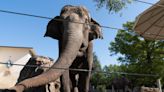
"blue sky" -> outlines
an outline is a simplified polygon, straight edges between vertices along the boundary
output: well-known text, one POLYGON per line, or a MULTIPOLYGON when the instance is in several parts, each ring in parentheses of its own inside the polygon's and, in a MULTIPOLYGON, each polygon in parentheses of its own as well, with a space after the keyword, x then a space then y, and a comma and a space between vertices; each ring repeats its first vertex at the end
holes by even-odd
MULTIPOLYGON (((142 12, 146 9, 152 5, 150 5, 138 2, 135 2, 129 5, 119 13, 115 14, 109 14, 105 7, 102 8, 97 10, 96 7, 96 3, 91 0, 1 0, 0 7, 1 10, 6 10, 18 12, 23 13, 38 15, 50 17, 54 17, 58 15, 59 15, 61 8, 65 5, 82 5, 87 7, 90 12, 91 16, 99 23, 102 25, 107 26, 119 28, 122 28, 122 24, 127 22, 128 21, 134 21, 136 16, 142 12), (120 18, 120 13, 122 13, 122 15, 120 18)), ((47 37, 43 37, 46 30, 46 27, 49 20, 30 17, 3 13, 0 12, 0 46, 10 46, 33 47, 37 54, 51 57, 55 59, 57 59, 58 55, 58 49, 57 40, 52 39, 47 37)), ((109 43, 114 40, 115 36, 116 36, 117 30, 103 28, 103 32, 104 38, 103 40, 95 40, 94 43, 94 51, 98 57, 102 65, 102 66, 112 64, 118 64, 117 60, 115 59, 119 56, 110 56, 109 49, 108 51, 109 43)), ((158 1, 159 0, 142 0, 147 2, 154 3, 158 1)))

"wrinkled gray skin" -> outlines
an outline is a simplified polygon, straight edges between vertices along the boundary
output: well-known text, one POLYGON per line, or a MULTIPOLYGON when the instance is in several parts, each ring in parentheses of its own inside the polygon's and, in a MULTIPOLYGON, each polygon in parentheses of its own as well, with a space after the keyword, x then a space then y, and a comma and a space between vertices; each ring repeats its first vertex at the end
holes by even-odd
MULTIPOLYGON (((17 82, 18 83, 21 81, 25 80, 25 79, 33 77, 42 73, 43 73, 43 70, 39 69, 36 71, 36 68, 38 67, 28 67, 26 66, 21 70, 20 75, 17 82)), ((43 85, 41 86, 30 88, 24 91, 25 92, 39 92, 37 91, 42 92, 46 92, 46 87, 47 86, 43 85)), ((30 59, 27 63, 26 65, 38 65, 35 60, 34 58, 30 58, 30 59)))
MULTIPOLYGON (((27 66, 24 66, 20 73, 20 75, 17 82, 18 83, 28 78, 32 78, 33 77, 41 74, 47 70, 47 69, 49 69, 44 67, 48 67, 52 66, 53 62, 53 59, 49 58, 50 57, 38 56, 33 56, 33 58, 32 56, 26 64, 27 66), (38 67, 27 67, 29 66, 27 65, 33 65, 38 67)), ((55 81, 56 82, 52 82, 46 85, 39 86, 37 87, 33 87, 26 90, 23 92, 58 92, 56 91, 60 89, 56 87, 58 87, 61 85, 57 85, 59 84, 55 81)))
MULTIPOLYGON (((62 86, 61 92, 88 92, 89 90, 89 84, 90 80, 91 72, 75 71, 73 71, 69 70, 71 71, 66 71, 62 76, 61 78, 62 86), (78 73, 78 81, 76 77, 77 76, 78 73)), ((93 47, 92 46, 92 42, 90 41, 87 49, 84 55, 82 56, 77 56, 70 68, 73 69, 80 69, 91 70, 92 68, 93 56, 92 51, 93 47)))
MULTIPOLYGON (((92 44, 92 40, 96 38, 102 38, 102 34, 98 23, 92 19, 91 20, 90 24, 95 24, 91 26, 90 29, 86 30, 83 32, 84 36, 83 43, 83 47, 82 45, 78 53, 78 54, 73 62, 73 63, 70 68, 75 69, 82 69, 91 70, 92 66, 93 58, 92 50, 93 48, 92 44), (88 46, 84 46, 87 45, 88 43, 88 46)), ((88 92, 83 90, 89 90, 89 84, 91 72, 84 72, 78 71, 80 72, 70 71, 65 71, 65 72, 61 77, 61 92, 76 92, 73 90, 77 90, 78 87, 79 91, 80 92, 88 92), (79 80, 77 81, 75 77, 77 73, 78 75, 79 73, 79 80)), ((50 36, 55 39, 59 40, 59 57, 62 51, 62 45, 63 47, 62 40, 62 35, 63 35, 62 31, 58 31, 60 32, 55 36, 51 33, 53 32, 47 31, 45 35, 46 36, 50 36)), ((55 26, 59 27, 56 29, 61 29, 62 22, 52 20, 48 23, 47 30, 57 30, 53 27, 55 26)), ((54 18, 56 19, 60 19, 60 17, 58 16, 54 18)))
MULTIPOLYGON (((53 32, 54 34, 51 36, 57 36, 53 38, 61 37, 60 36, 60 32, 62 33, 61 38, 62 36, 62 43, 60 56, 50 69, 42 74, 22 81, 10 89, 8 90, 14 90, 17 92, 21 92, 25 89, 32 87, 35 87, 46 84, 50 82, 52 82, 56 80, 62 75, 67 71, 65 70, 51 69, 54 68, 64 68, 68 69, 74 62, 77 56, 83 56, 86 50, 88 46, 89 38, 87 38, 90 33, 91 33, 91 37, 96 38, 102 37, 100 35, 96 35, 100 33, 98 31, 97 34, 93 34, 97 32, 90 32, 91 28, 92 29, 100 28, 93 25, 88 25, 84 24, 72 23, 74 22, 89 23, 91 23, 91 19, 89 15, 87 10, 83 7, 75 6, 69 6, 71 5, 63 7, 59 17, 55 17, 58 18, 68 20, 68 21, 66 21, 62 22, 62 25, 58 25, 53 27, 52 29, 54 29, 53 32), (69 21, 73 21, 73 22, 67 22, 69 21)), ((82 92, 88 92, 88 89, 84 89, 84 91, 82 92)), ((88 87, 88 84, 87 85, 88 87)))
MULTIPOLYGON (((81 50, 79 51, 77 56, 70 67, 72 69, 82 69, 89 70, 91 71, 92 67, 93 59, 93 47, 92 40, 98 37, 102 38, 102 34, 98 23, 92 19, 91 20, 91 24, 94 24, 90 30, 84 31, 87 32, 83 35, 85 35, 85 37, 84 41, 88 42, 88 46, 84 49, 83 47, 79 49, 81 50), (89 31, 89 35, 88 33, 89 31)), ((86 72, 78 71, 66 71, 61 77, 61 82, 62 86, 61 88, 61 92, 88 92, 89 88, 89 84, 90 80, 91 72, 86 72), (79 75, 79 79, 78 80, 75 78, 77 74, 79 75)), ((61 39, 57 39, 59 40, 59 47, 63 46, 61 45, 62 43, 61 39)), ((59 48, 59 57, 60 55, 60 51, 61 51, 59 48)))

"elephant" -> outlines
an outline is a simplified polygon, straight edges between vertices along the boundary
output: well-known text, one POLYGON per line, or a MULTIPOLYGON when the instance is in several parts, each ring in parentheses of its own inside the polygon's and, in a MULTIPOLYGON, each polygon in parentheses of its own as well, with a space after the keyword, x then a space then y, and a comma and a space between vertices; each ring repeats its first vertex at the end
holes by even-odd
POLYGON ((132 92, 132 90, 128 88, 131 87, 131 81, 125 77, 123 76, 121 77, 117 77, 113 79, 111 83, 112 87, 113 90, 113 87, 115 91, 118 92, 120 91, 118 90, 123 90, 123 92, 132 92))
MULTIPOLYGON (((49 30, 46 35, 50 36, 56 39, 58 39, 62 38, 60 42, 59 40, 59 47, 60 53, 58 58, 51 68, 50 68, 45 72, 37 76, 27 79, 24 80, 20 82, 13 87, 7 90, 10 92, 21 92, 26 89, 31 87, 35 87, 46 84, 50 82, 52 82, 56 80, 62 75, 66 72, 67 73, 69 68, 77 65, 73 63, 83 62, 83 59, 84 59, 92 60, 93 57, 89 58, 83 58, 84 57, 87 50, 89 51, 88 47, 89 47, 90 44, 92 47, 92 40, 99 38, 102 38, 101 28, 100 25, 96 24, 95 26, 94 21, 90 16, 88 11, 85 7, 81 6, 77 6, 67 5, 63 7, 61 11, 60 16, 54 17, 56 18, 52 20, 58 21, 56 20, 62 20, 64 21, 59 21, 54 26, 49 28, 48 30, 49 30), (61 68, 59 69, 52 69, 54 68, 61 68), (78 60, 80 58, 82 58, 82 59, 78 60), (78 62, 76 62, 77 59, 78 62)), ((90 72, 85 72, 87 73, 81 72, 83 73, 79 73, 79 79, 80 81, 83 78, 86 80, 82 81, 81 82, 81 87, 84 87, 79 89, 79 92, 87 92, 90 90, 85 86, 89 86, 88 82, 85 81, 88 81, 90 76, 90 72), (82 77, 80 77, 82 74, 84 76, 82 77)), ((83 64, 85 65, 81 65, 86 69, 89 69, 91 65, 83 64)))
MULTIPOLYGON (((89 91, 84 91, 84 89, 89 90, 89 85, 91 74, 93 59, 93 45, 92 41, 93 39, 92 35, 88 36, 90 37, 89 43, 87 49, 85 50, 83 55, 79 53, 75 59, 70 67, 72 69, 85 69, 91 71, 89 72, 75 71, 71 71, 71 70, 64 73, 61 77, 61 83, 62 87, 61 92, 87 92, 89 91), (76 77, 77 76, 78 73, 78 81, 76 77), (69 82, 70 81, 72 82, 69 82)), ((92 20, 90 20, 94 23, 92 24, 98 25, 100 25, 96 23, 98 22, 96 22, 92 20)), ((103 35, 98 32, 99 31, 101 30, 99 30, 98 29, 96 34, 99 35, 103 35)), ((93 32, 97 30, 95 30, 91 29, 93 30, 90 31, 93 32)), ((85 39, 88 40, 88 39, 89 38, 85 39)), ((60 39, 59 42, 60 44, 60 39)))
MULTIPOLYGON (((85 43, 88 42, 88 47, 82 48, 80 48, 80 52, 79 50, 78 54, 70 67, 72 69, 86 69, 90 71, 91 71, 92 67, 93 59, 93 47, 92 40, 96 38, 102 38, 102 34, 100 29, 100 25, 94 20, 91 17, 91 23, 89 24, 93 24, 90 30, 87 31, 84 32, 85 39, 84 40, 85 43), (88 31, 89 31, 89 35, 88 32, 88 31)), ((83 89, 89 90, 89 84, 91 73, 92 72, 84 72, 78 71, 80 72, 75 71, 71 71, 67 70, 61 77, 61 92, 87 92, 83 89), (78 73, 79 75, 79 79, 78 81, 76 77, 78 73), (79 90, 80 91, 75 91, 75 90, 79 90)), ((62 24, 62 22, 56 21, 52 19, 48 24, 47 27, 47 31, 45 35, 45 36, 49 36, 53 38, 58 40, 59 44, 59 56, 60 56, 62 49, 62 35, 63 35, 62 31, 58 31, 60 32, 54 36, 55 35, 51 33, 56 32, 52 30, 57 30, 53 27, 56 25, 58 25, 58 27, 62 24)), ((58 16, 54 18, 56 19, 60 19, 60 17, 58 16)), ((56 28, 59 29, 61 29, 60 28, 56 28)))
MULTIPOLYGON (((18 83, 28 78, 30 78, 38 75, 43 73, 43 72, 47 71, 48 67, 52 66, 53 64, 53 59, 48 57, 40 56, 35 56, 31 57, 22 70, 21 69, 20 75, 17 81, 17 83, 18 83), (34 66, 38 66, 36 67, 27 67, 31 65, 34 66)), ((58 80, 45 85, 40 86, 36 87, 30 88, 24 91, 25 92, 59 92, 60 87, 60 83, 59 78, 58 80)))

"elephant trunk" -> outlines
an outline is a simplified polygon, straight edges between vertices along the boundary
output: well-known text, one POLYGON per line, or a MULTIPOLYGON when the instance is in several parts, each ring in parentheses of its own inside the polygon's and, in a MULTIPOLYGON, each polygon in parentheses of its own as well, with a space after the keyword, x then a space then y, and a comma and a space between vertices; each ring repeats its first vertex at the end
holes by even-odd
MULTIPOLYGON (((69 69, 70 66, 73 62, 76 57, 79 50, 81 46, 83 38, 83 24, 79 24, 70 22, 64 22, 63 44, 65 45, 62 45, 62 51, 60 55, 60 56, 54 64, 49 70, 38 76, 28 79, 25 80, 17 84, 23 85, 27 88, 31 87, 35 87, 41 85, 43 85, 56 80, 63 74, 65 70, 63 69, 69 69), (64 68, 62 69, 55 69, 57 68, 64 68)), ((74 18, 72 14, 68 19, 74 18)), ((74 20, 78 21, 77 19, 74 20)))

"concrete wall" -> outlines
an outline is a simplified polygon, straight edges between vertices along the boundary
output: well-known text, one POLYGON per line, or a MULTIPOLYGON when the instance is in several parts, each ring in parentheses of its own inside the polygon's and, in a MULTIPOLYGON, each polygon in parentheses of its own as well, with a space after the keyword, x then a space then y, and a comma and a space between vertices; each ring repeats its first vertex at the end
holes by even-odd
MULTIPOLYGON (((4 62, 5 64, 9 59, 13 62, 11 63, 18 64, 26 64, 29 59, 32 55, 30 53, 30 49, 26 48, 18 48, 0 47, 0 62, 4 62), (10 57, 11 55, 11 59, 10 57)), ((14 65, 8 68, 6 65, 2 64, 0 64, 0 89, 9 88, 13 86, 13 84, 14 86, 16 82, 20 72, 23 67, 24 66, 14 66, 14 65)))

